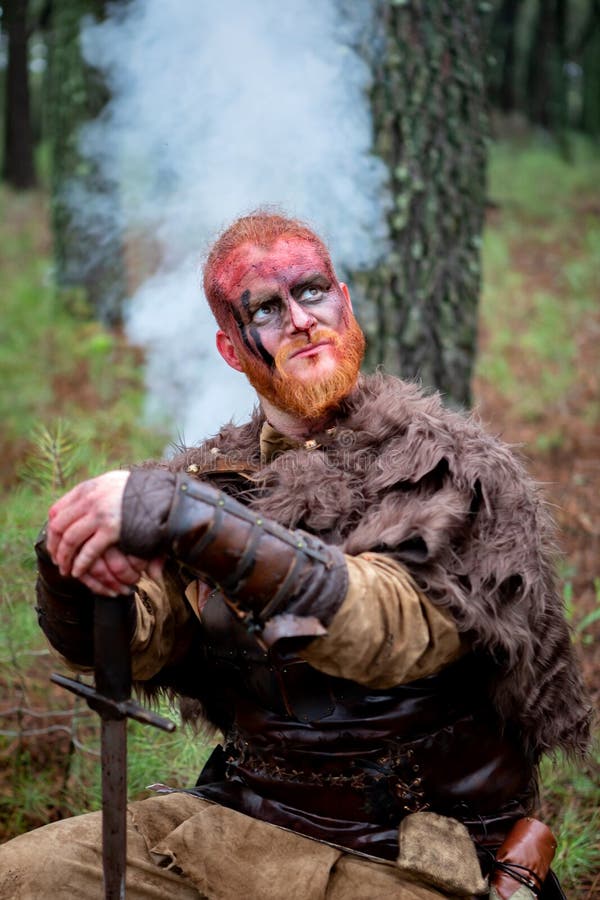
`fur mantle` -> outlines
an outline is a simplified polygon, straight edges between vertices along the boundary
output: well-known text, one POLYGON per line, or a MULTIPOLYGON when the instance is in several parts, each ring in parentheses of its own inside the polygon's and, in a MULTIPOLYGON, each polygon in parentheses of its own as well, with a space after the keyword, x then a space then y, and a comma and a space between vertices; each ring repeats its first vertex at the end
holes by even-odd
POLYGON ((366 551, 386 552, 403 563, 432 602, 451 611, 460 631, 469 634, 475 651, 493 664, 492 701, 505 721, 515 724, 534 757, 559 748, 581 753, 589 741, 590 713, 564 615, 554 569, 554 529, 545 506, 518 459, 505 444, 484 432, 476 420, 445 409, 437 395, 427 396, 416 386, 382 374, 361 377, 359 388, 342 404, 335 433, 321 436, 315 449, 293 448, 261 466, 258 438, 264 419, 259 410, 245 426, 226 425, 211 441, 176 455, 168 468, 209 470, 217 459, 257 467, 253 488, 240 499, 285 526, 307 530, 353 555, 366 551))

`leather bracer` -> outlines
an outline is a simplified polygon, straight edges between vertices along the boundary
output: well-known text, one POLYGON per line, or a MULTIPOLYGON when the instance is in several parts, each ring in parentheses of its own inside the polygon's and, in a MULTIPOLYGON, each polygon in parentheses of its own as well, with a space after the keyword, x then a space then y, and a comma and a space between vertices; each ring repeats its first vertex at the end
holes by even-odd
MULTIPOLYGON (((93 632, 94 595, 83 583, 74 578, 62 576, 50 557, 45 545, 46 532, 44 527, 37 540, 35 546, 38 563, 38 576, 36 584, 36 590, 38 622, 51 645, 63 656, 77 667, 92 667, 94 659, 93 632)), ((130 600, 130 622, 132 633, 135 619, 134 601, 130 600)))
POLYGON ((176 475, 164 470, 137 469, 131 473, 124 495, 121 547, 125 552, 148 558, 167 553, 223 592, 225 598, 250 630, 263 632, 263 640, 269 645, 282 636, 315 636, 322 634, 345 598, 348 582, 347 566, 342 552, 303 532, 288 530, 256 513, 212 486, 183 474, 176 475))
POLYGON ((517 821, 496 854, 495 866, 490 883, 490 900, 508 900, 514 896, 535 898, 539 894, 550 868, 557 846, 556 840, 548 826, 534 818, 528 817, 517 821))

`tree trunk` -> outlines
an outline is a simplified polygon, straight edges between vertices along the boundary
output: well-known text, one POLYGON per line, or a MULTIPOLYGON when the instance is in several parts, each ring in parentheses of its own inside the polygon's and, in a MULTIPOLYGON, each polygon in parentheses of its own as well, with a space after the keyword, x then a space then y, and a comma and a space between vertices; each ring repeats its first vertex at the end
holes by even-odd
POLYGON ((108 93, 99 74, 87 66, 81 55, 80 40, 81 20, 85 14, 103 15, 104 0, 62 0, 52 6, 49 41, 48 93, 50 141, 52 168, 52 216, 56 278, 60 287, 81 287, 96 314, 111 325, 119 321, 124 290, 123 257, 119 231, 119 200, 117 186, 106 179, 96 164, 81 155, 79 144, 81 126, 98 116, 108 99, 108 93), (94 202, 94 216, 89 214, 94 202))
POLYGON ((8 58, 5 87, 3 180, 18 189, 32 188, 36 182, 33 153, 33 141, 30 114, 30 105, 28 59, 28 25, 27 20, 28 0, 13 0, 3 7, 5 18, 5 29, 8 41, 8 58))
POLYGON ((566 0, 539 0, 537 14, 529 53, 527 79, 527 90, 529 119, 560 136, 565 131, 567 119, 566 42, 567 25, 566 16, 566 0))
POLYGON ((506 113, 514 111, 516 104, 516 77, 515 68, 517 51, 516 46, 517 22, 522 5, 522 0, 503 0, 496 13, 491 31, 491 49, 495 58, 495 68, 490 83, 490 102, 496 107, 506 113))
POLYGON ((372 65, 375 79, 372 91, 376 151, 388 163, 394 204, 389 216, 391 243, 388 255, 378 269, 357 278, 358 286, 364 288, 368 348, 367 365, 384 364, 386 371, 421 380, 425 386, 441 390, 452 405, 470 405, 470 384, 476 346, 478 296, 480 287, 480 248, 485 196, 486 139, 488 122, 485 99, 486 22, 482 12, 483 4, 470 0, 457 5, 449 0, 399 0, 379 4, 380 31, 372 65))
POLYGON ((581 126, 585 132, 595 137, 600 137, 600 0, 593 0, 582 41, 581 54, 582 76, 582 99, 581 126))

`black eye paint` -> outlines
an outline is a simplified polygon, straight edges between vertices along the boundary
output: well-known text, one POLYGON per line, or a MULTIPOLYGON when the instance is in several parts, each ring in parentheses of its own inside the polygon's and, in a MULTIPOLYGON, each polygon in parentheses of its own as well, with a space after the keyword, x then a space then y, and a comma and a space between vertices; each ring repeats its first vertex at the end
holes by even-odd
POLYGON ((250 333, 255 343, 258 352, 267 366, 272 369, 274 368, 275 361, 271 354, 266 349, 263 344, 258 331, 257 327, 250 327, 250 333))
MULTIPOLYGON (((274 368, 275 362, 272 356, 266 349, 263 344, 257 329, 254 327, 250 326, 250 334, 254 342, 254 347, 248 338, 248 327, 243 321, 236 308, 232 306, 232 312, 244 344, 250 353, 254 355, 259 354, 263 361, 270 369, 274 368)), ((241 296, 240 301, 246 313, 249 320, 250 318, 249 302, 251 294, 249 290, 245 290, 241 296)))

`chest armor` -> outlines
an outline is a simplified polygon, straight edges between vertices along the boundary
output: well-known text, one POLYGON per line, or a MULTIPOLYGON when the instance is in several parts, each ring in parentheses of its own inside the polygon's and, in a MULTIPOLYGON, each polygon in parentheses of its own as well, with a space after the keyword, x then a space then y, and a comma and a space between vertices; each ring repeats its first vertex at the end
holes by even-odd
POLYGON ((229 711, 230 726, 216 772, 213 760, 197 789, 203 796, 320 839, 331 840, 330 823, 337 822, 338 844, 367 850, 375 855, 392 856, 397 852, 396 827, 407 813, 430 810, 458 818, 491 841, 499 838, 514 819, 528 812, 531 804, 533 770, 514 738, 504 733, 489 709, 481 663, 471 654, 434 676, 384 690, 377 690, 319 672, 302 659, 292 641, 282 641, 266 652, 235 618, 218 594, 213 595, 203 610, 205 669, 229 711))

